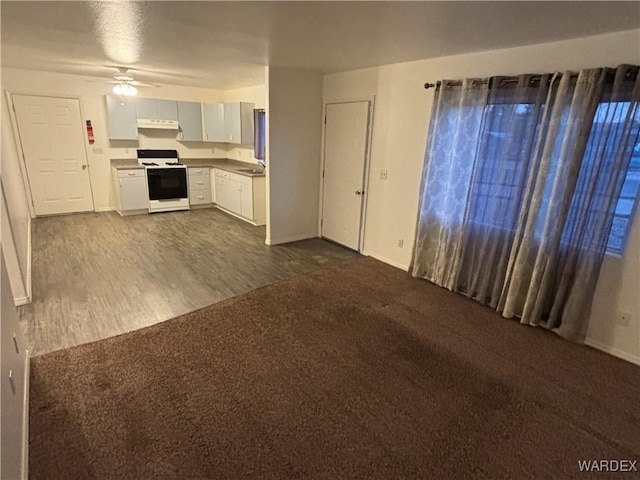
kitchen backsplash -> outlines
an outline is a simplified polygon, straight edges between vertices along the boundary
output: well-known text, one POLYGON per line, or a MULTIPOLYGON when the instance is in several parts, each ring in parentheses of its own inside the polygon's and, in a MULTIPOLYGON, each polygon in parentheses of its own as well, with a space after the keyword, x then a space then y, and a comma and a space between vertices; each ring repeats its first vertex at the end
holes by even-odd
POLYGON ((136 149, 174 149, 178 151, 179 158, 227 158, 257 164, 257 160, 253 156, 253 146, 242 146, 220 143, 213 144, 208 142, 182 142, 175 139, 176 132, 172 130, 139 130, 139 141, 108 141, 109 147, 108 158, 136 158, 136 149))

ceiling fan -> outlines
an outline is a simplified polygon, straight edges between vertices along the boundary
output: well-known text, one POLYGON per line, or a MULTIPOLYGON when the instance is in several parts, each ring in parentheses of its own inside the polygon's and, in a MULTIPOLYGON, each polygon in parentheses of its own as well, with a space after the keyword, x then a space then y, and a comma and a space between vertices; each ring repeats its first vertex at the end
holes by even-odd
MULTIPOLYGON (((129 68, 125 67, 115 67, 118 71, 113 75, 113 79, 107 82, 113 84, 114 84, 113 91, 116 95, 133 96, 137 94, 137 87, 159 87, 156 84, 139 82, 135 80, 134 76, 129 72, 129 68)), ((99 81, 101 80, 86 80, 92 82, 99 81)))

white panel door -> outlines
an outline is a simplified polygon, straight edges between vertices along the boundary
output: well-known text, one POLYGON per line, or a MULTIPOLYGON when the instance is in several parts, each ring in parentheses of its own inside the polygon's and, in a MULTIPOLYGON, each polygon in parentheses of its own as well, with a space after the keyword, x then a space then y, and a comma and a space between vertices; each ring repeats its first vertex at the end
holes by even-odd
POLYGON ((89 211, 94 210, 86 153, 84 146, 84 134, 78 99, 31 96, 25 95, 13 95, 18 128, 26 165, 27 173, 36 215, 42 215, 89 211))
POLYGON ((364 196, 365 166, 366 164, 370 101, 359 101, 357 102, 327 104, 325 112, 324 171, 322 213, 322 236, 355 250, 359 250, 364 196))

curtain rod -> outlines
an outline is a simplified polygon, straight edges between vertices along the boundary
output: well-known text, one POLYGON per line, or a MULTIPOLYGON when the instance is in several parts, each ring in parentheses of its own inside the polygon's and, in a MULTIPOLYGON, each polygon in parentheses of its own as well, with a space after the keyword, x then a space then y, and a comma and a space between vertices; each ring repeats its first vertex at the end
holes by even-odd
MULTIPOLYGON (((634 81, 637 77, 639 68, 636 66, 630 66, 625 75, 626 79, 634 81)), ((612 82, 616 76, 617 70, 613 68, 608 70, 607 68, 605 80, 607 82, 612 82)), ((505 77, 501 80, 501 84, 515 83, 519 83, 519 77, 505 77)), ((441 87, 441 81, 437 81, 436 83, 430 83, 428 82, 424 84, 424 89, 437 88, 441 87)), ((489 83, 490 79, 484 80, 473 80, 474 85, 479 85, 489 83)), ((532 81, 539 81, 544 74, 536 74, 531 76, 532 81)), ((462 80, 449 82, 449 85, 462 85, 462 80)), ((577 78, 579 74, 574 72, 569 76, 577 78)), ((551 81, 552 75, 547 73, 548 77, 547 81, 551 81)))

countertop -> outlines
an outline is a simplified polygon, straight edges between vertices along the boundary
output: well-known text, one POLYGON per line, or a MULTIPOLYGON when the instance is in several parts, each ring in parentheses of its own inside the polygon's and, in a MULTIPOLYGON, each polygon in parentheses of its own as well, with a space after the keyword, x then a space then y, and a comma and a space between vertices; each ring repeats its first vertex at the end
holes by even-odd
MULTIPOLYGON (((250 177, 260 177, 265 176, 264 169, 258 165, 251 163, 244 162, 225 158, 188 158, 184 159, 180 159, 180 163, 188 167, 192 167, 215 168, 250 177), (242 171, 245 169, 255 169, 260 171, 255 173, 242 171)), ((111 159, 111 167, 117 169, 141 169, 145 167, 138 164, 136 159, 111 159)))

